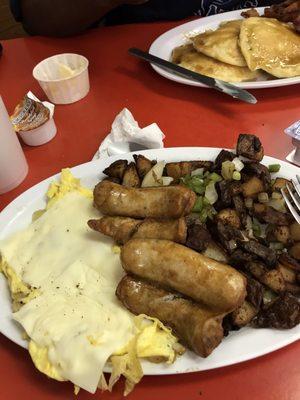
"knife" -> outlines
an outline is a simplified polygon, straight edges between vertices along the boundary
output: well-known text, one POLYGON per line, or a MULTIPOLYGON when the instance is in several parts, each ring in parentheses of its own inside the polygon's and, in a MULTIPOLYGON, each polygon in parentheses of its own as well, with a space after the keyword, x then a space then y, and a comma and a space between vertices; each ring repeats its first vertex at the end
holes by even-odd
POLYGON ((154 64, 159 66, 164 69, 188 79, 191 79, 206 85, 217 90, 227 94, 235 98, 251 104, 256 104, 257 100, 252 94, 247 91, 229 83, 224 81, 206 76, 187 69, 146 52, 136 48, 131 48, 127 51, 132 55, 154 64))

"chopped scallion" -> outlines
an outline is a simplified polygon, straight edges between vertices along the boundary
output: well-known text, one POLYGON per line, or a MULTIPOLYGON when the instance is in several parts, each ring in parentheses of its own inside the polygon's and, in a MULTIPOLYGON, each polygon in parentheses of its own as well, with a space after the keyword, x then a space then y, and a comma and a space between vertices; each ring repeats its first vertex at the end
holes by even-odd
POLYGON ((274 173, 279 172, 280 168, 281 168, 280 164, 272 164, 268 166, 268 169, 270 173, 274 173))
POLYGON ((195 212, 201 212, 201 211, 203 207, 203 198, 200 196, 198 196, 195 203, 192 211, 195 212))

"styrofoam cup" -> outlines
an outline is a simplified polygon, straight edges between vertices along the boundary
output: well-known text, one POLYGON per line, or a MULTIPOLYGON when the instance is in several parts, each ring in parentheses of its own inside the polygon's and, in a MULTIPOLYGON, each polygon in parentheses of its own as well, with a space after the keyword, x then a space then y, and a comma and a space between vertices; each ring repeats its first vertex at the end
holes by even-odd
POLYGON ((57 129, 53 118, 50 118, 49 120, 42 125, 34 129, 27 131, 20 131, 19 134, 24 142, 28 145, 33 146, 38 146, 44 144, 48 142, 54 138, 57 132, 57 129))
POLYGON ((85 97, 89 91, 90 86, 89 81, 88 68, 89 62, 86 57, 76 54, 67 53, 63 54, 55 55, 42 61, 33 68, 33 75, 40 85, 51 102, 57 104, 68 104, 73 103, 85 97), (68 69, 76 72, 68 76, 68 69))
POLYGON ((1 96, 0 97, 0 195, 13 189, 19 185, 25 178, 28 172, 28 165, 20 143, 14 130, 1 96))

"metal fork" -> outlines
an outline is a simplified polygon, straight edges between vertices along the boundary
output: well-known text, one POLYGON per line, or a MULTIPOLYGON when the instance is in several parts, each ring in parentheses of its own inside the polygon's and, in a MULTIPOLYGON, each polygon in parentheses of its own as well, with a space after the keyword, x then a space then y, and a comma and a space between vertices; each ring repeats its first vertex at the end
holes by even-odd
POLYGON ((289 185, 286 185, 285 189, 286 188, 293 202, 293 205, 292 203, 288 197, 286 192, 282 187, 281 192, 281 193, 286 203, 286 204, 296 221, 300 224, 300 216, 297 211, 297 208, 300 212, 300 176, 296 174, 297 181, 296 183, 294 179, 292 179, 292 183, 294 188, 297 195, 294 194, 291 189, 289 185))

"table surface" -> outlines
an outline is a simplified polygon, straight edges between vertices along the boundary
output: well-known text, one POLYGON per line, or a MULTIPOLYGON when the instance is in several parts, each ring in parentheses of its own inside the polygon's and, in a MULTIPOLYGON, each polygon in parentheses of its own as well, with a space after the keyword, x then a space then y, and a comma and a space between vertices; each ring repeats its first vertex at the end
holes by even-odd
MULTIPOLYGON (((266 154, 282 159, 292 150, 291 141, 282 131, 299 118, 299 85, 294 86, 252 91, 259 101, 255 106, 241 103, 213 90, 185 86, 165 79, 154 72, 150 66, 127 55, 127 49, 132 46, 147 49, 156 37, 177 24, 173 22, 163 23, 131 25, 99 28, 74 38, 59 39, 31 37, 3 42, 4 51, 0 63, 0 92, 10 112, 29 89, 42 99, 46 98, 32 76, 32 69, 41 60, 57 53, 70 52, 86 55, 90 62, 90 76, 91 90, 86 98, 72 105, 56 106, 55 119, 59 134, 49 143, 40 147, 23 146, 30 168, 28 176, 18 188, 5 195, 0 195, 0 210, 26 189, 57 172, 63 167, 72 166, 89 161, 108 132, 115 116, 124 107, 130 109, 142 127, 156 121, 166 135, 165 146, 201 146, 232 147, 239 133, 255 133, 262 140, 266 154)), ((262 399, 267 400, 300 400, 300 374, 299 369, 300 345, 299 341, 280 350, 254 360, 228 367, 204 372, 173 376, 145 377, 130 396, 131 399, 159 399, 248 400, 262 399)), ((52 381, 36 371, 27 353, 0 334, 0 355, 1 399, 27 399, 40 400, 73 398, 71 384, 52 381)), ((123 382, 119 382, 111 393, 102 393, 102 400, 122 399, 123 382)), ((81 400, 96 398, 82 390, 78 396, 81 400)))

